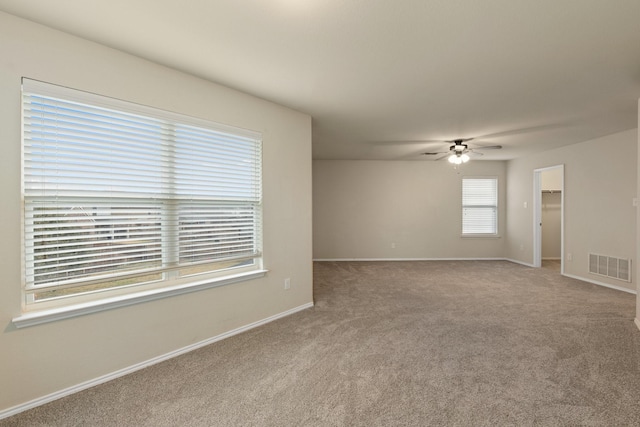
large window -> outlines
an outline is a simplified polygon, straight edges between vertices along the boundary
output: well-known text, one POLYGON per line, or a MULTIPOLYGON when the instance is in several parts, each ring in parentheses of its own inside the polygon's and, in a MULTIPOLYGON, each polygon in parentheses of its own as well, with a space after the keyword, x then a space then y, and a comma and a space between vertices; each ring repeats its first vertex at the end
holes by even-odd
POLYGON ((497 211, 498 209, 498 182, 497 178, 462 178, 462 235, 497 235, 498 231, 497 211))
POLYGON ((24 79, 23 84, 23 165, 25 293, 27 304, 90 293, 140 290, 142 286, 159 288, 261 267, 261 135, 254 132, 225 126, 114 99, 24 79))

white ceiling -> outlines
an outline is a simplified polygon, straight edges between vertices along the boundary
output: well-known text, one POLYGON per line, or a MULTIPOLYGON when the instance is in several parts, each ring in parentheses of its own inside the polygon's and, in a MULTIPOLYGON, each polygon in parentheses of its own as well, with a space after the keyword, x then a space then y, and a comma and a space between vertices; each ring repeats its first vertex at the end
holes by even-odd
POLYGON ((272 101, 309 113, 313 118, 313 152, 316 159, 434 159, 420 152, 446 150, 448 144, 419 142, 479 136, 478 145, 502 144, 504 149, 487 151, 483 159, 504 159, 574 143, 637 127, 637 109, 640 96, 640 0, 629 0, 159 0, 0 0, 0 10, 38 22, 272 101))

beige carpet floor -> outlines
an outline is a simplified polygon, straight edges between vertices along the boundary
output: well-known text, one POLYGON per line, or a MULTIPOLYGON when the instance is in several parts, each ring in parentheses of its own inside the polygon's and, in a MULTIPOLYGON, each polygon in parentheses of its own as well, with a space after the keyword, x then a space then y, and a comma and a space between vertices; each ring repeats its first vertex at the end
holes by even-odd
POLYGON ((633 322, 636 296, 563 277, 551 269, 533 269, 502 261, 444 262, 319 262, 314 265, 315 307, 248 332, 4 420, 0 426, 493 426, 640 426, 640 332, 633 322))

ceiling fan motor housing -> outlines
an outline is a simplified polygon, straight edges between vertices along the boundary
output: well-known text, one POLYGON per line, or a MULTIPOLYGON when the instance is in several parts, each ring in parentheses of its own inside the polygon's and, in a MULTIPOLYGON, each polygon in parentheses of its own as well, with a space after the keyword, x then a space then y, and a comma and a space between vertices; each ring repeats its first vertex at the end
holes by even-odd
POLYGON ((449 149, 459 155, 467 151, 468 150, 468 146, 465 144, 459 143, 457 142, 449 149))

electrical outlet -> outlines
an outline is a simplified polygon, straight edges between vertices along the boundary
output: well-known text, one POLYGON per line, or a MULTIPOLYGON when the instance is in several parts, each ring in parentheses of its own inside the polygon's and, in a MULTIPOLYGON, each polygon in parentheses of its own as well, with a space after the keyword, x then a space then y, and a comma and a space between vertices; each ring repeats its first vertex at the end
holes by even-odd
POLYGON ((284 288, 285 290, 289 290, 291 286, 291 282, 290 278, 286 278, 284 281, 284 288))
POLYGON ((567 261, 572 261, 572 253, 567 253, 567 261))
POLYGON ((396 248, 396 243, 391 243, 391 248, 394 249, 396 248))

